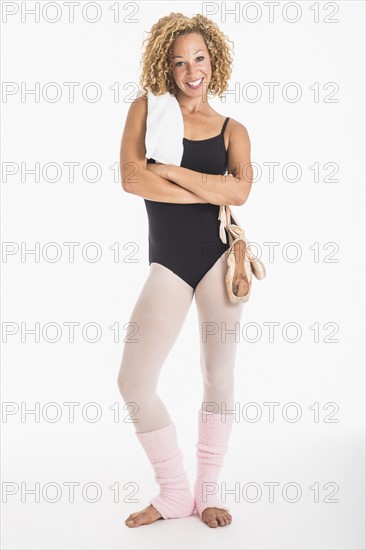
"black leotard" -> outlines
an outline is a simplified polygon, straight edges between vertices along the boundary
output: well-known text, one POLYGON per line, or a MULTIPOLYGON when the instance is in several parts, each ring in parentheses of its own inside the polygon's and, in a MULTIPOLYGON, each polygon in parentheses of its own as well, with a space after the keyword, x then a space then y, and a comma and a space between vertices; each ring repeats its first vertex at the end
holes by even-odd
MULTIPOLYGON (((185 204, 159 202, 144 199, 148 217, 149 227, 149 264, 156 262, 168 268, 181 278, 194 289, 206 273, 229 247, 228 233, 225 228, 227 243, 222 242, 219 235, 219 205, 199 203, 185 204)), ((225 148, 224 137, 225 128, 230 117, 227 117, 219 135, 203 140, 191 140, 183 138, 184 151, 180 166, 206 174, 225 174, 227 166, 227 152, 225 148)), ((155 159, 148 159, 147 163, 155 163, 155 159)), ((231 216, 231 224, 235 222, 231 216)))

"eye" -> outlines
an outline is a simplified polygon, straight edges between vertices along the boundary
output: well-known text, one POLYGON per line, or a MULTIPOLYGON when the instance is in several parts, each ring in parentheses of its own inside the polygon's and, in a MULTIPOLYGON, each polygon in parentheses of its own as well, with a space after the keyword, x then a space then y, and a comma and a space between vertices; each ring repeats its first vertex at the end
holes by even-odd
MULTIPOLYGON (((205 59, 205 57, 203 56, 199 56, 196 58, 199 62, 205 59)), ((185 62, 182 61, 180 62, 175 63, 175 67, 178 67, 182 65, 180 64, 185 62)))

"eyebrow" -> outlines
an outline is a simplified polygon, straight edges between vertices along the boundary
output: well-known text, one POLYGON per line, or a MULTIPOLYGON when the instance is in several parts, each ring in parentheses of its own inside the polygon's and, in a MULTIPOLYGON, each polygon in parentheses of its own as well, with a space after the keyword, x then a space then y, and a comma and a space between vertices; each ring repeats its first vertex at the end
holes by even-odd
MULTIPOLYGON (((173 59, 177 58, 180 57, 178 58, 183 58, 183 56, 175 55, 177 56, 173 56, 173 59)), ((204 51, 201 49, 197 51, 193 54, 196 55, 196 53, 200 52, 198 51, 204 51)))

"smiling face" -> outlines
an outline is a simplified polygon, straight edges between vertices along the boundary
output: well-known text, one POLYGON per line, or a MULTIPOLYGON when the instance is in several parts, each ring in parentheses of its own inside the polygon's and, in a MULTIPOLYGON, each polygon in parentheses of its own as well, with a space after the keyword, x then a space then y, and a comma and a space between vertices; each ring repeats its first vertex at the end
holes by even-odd
POLYGON ((175 39, 173 46, 171 65, 172 74, 178 90, 191 97, 195 97, 202 95, 202 91, 205 93, 210 82, 212 74, 210 56, 203 38, 200 33, 190 33, 192 34, 182 35, 175 39))

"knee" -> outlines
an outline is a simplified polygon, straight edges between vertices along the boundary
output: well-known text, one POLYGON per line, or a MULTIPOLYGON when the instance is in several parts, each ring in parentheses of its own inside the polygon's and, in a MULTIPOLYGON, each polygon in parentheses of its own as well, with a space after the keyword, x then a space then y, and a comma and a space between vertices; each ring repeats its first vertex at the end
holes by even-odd
POLYGON ((202 365, 202 371, 203 381, 205 386, 217 390, 224 390, 232 387, 234 383, 234 375, 233 368, 227 368, 227 365, 220 363, 220 365, 215 365, 211 363, 210 365, 202 365))
POLYGON ((119 389, 121 395, 125 402, 126 402, 132 399, 133 390, 134 384, 131 376, 129 375, 128 370, 121 367, 118 374, 117 381, 117 385, 119 389))
POLYGON ((120 368, 117 379, 117 385, 124 401, 127 402, 138 401, 142 399, 146 399, 149 396, 154 395, 156 390, 154 381, 141 368, 136 368, 136 365, 123 362, 120 368))

